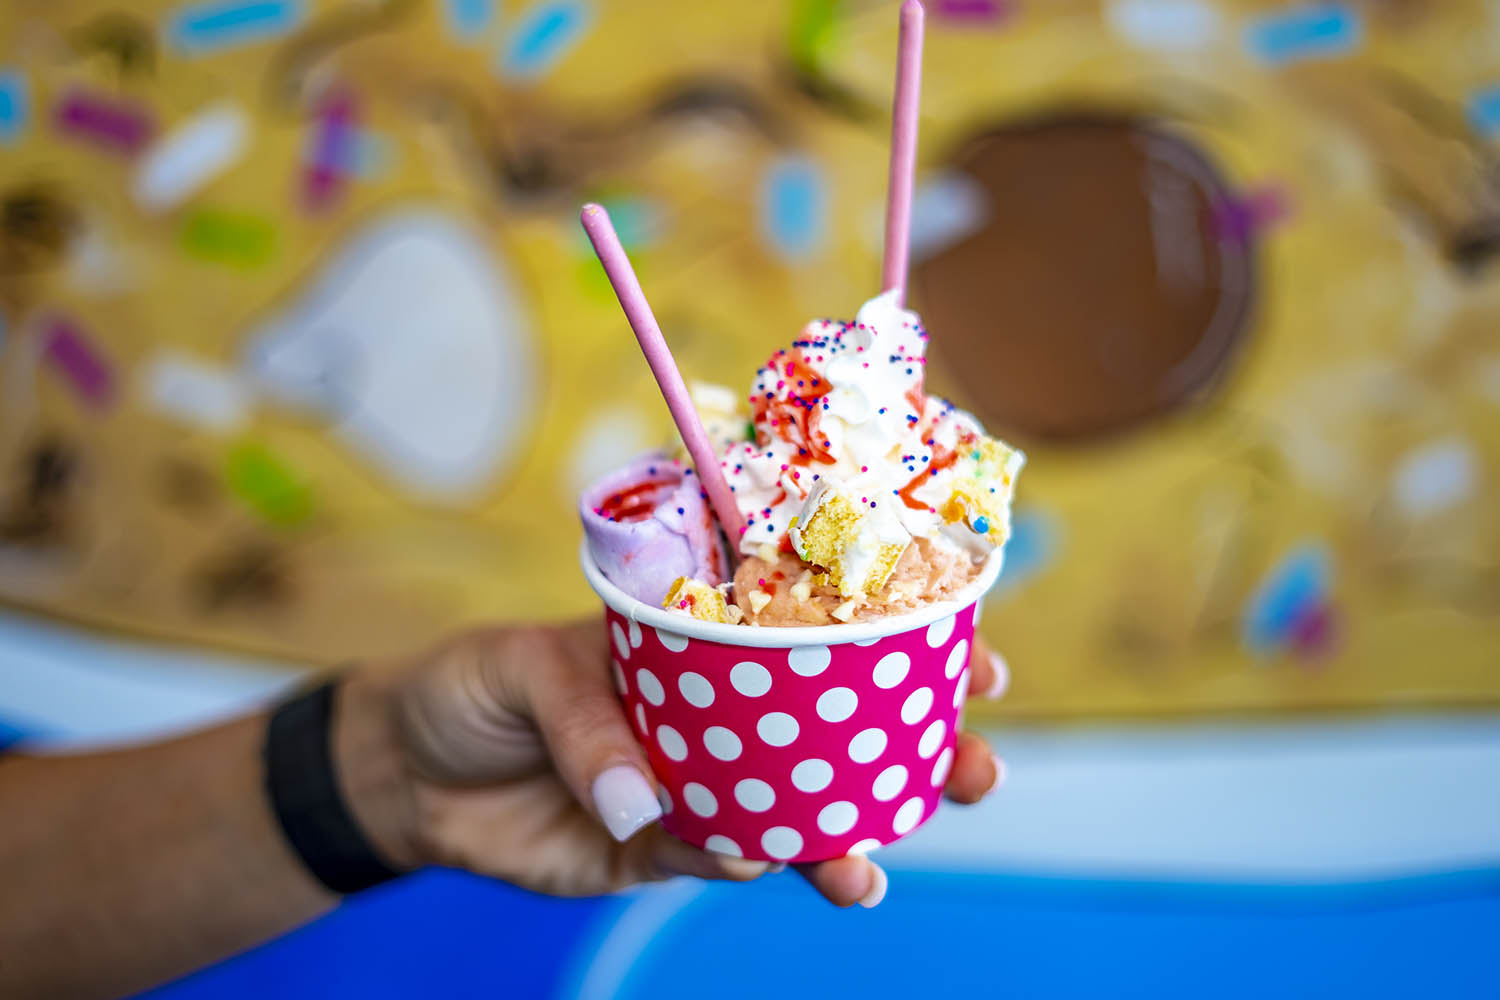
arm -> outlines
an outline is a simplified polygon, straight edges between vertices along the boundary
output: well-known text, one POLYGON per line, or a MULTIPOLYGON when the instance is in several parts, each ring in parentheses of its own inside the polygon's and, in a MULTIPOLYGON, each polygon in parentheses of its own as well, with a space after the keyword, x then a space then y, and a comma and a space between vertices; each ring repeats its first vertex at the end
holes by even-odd
MULTIPOLYGON (((110 996, 142 989, 285 932, 329 909, 337 899, 310 877, 286 844, 263 793, 262 744, 267 716, 259 714, 169 742, 121 751, 72 757, 0 757, 0 886, 0 996, 110 996)), ((400 832, 409 826, 394 745, 376 707, 383 696, 369 680, 354 679, 341 690, 333 743, 340 783, 379 850, 396 865, 412 863, 400 832)))
MULTIPOLYGON (((417 658, 369 667, 339 685, 331 728, 333 766, 342 795, 376 851, 398 870, 431 863, 460 867, 554 895, 594 895, 676 875, 748 881, 765 872, 766 863, 706 853, 671 837, 654 821, 660 814, 647 763, 613 692, 603 630, 597 626, 489 630, 462 636, 417 658)), ((265 794, 262 752, 267 716, 263 713, 160 745, 66 758, 15 757, 0 764, 0 996, 95 997, 139 990, 274 937, 330 909, 338 899, 310 877, 285 841, 265 794)), ((870 859, 855 856, 799 869, 822 895, 839 905, 874 905, 884 893, 885 876, 870 859)), ((946 790, 956 801, 975 802, 997 782, 998 770, 982 740, 964 733, 946 790)), ((975 645, 972 690, 989 691, 997 679, 989 656, 975 645)))

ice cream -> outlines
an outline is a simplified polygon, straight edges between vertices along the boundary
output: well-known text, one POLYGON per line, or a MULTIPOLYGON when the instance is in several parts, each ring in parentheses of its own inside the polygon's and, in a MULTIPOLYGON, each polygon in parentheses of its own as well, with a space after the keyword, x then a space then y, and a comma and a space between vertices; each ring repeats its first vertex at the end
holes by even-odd
POLYGON ((727 574, 727 560, 721 544, 721 536, 691 469, 663 454, 648 454, 635 460, 591 486, 581 497, 579 509, 591 553, 601 570, 614 584, 637 599, 658 606, 679 578, 695 579, 710 587, 723 582, 727 574))
MULTIPOLYGON (((895 292, 867 301, 853 321, 815 320, 756 372, 745 413, 728 407, 734 396, 712 387, 696 387, 694 397, 722 450, 721 468, 747 525, 735 544, 742 558, 731 587, 724 588, 722 575, 671 571, 668 587, 679 575, 724 592, 747 625, 793 625, 847 622, 900 613, 952 595, 975 577, 1008 536, 1015 478, 1025 459, 1020 452, 987 436, 973 416, 924 391, 926 333, 916 315, 898 306, 895 292)), ((685 602, 680 593, 667 609, 700 616, 710 600, 685 602)), ((637 593, 615 577, 605 559, 595 553, 603 572, 624 589, 637 593)), ((606 493, 631 481, 624 476, 607 481, 606 493)), ((652 603, 663 603, 664 588, 652 603)))

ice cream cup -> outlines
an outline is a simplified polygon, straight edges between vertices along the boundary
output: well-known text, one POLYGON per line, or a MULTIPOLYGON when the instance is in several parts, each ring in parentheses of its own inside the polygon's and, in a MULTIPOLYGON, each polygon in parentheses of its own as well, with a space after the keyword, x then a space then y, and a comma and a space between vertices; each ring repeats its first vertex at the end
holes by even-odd
POLYGON ((604 578, 585 545, 580 560, 589 583, 605 603, 614 681, 662 790, 663 824, 675 837, 714 852, 759 860, 811 862, 867 852, 909 834, 934 813, 952 764, 958 723, 969 684, 968 660, 981 598, 1001 571, 1000 552, 993 553, 981 574, 957 599, 898 616, 842 626, 756 627, 705 622, 639 602, 604 578))

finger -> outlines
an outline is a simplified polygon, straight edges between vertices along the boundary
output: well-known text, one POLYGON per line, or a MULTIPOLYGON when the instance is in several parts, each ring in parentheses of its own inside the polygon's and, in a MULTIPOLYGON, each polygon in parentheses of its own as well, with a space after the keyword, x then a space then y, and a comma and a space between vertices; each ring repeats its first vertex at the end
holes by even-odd
POLYGON ((992 650, 985 641, 976 635, 971 648, 969 697, 1001 698, 1010 686, 1010 672, 1006 660, 998 653, 992 650))
POLYGON ((796 869, 817 891, 836 906, 849 907, 858 904, 866 908, 872 908, 878 905, 887 893, 888 881, 885 871, 866 856, 850 856, 844 858, 813 864, 796 865, 796 869))
POLYGON ((1003 763, 991 753, 989 746, 983 738, 973 733, 961 732, 958 736, 953 766, 945 787, 945 795, 953 801, 964 804, 971 804, 979 801, 996 788, 1003 781, 1004 773, 1003 763))
POLYGON ((663 814, 646 759, 628 724, 609 677, 604 633, 543 629, 528 637, 532 647, 517 656, 510 668, 524 672, 523 688, 529 712, 550 752, 555 769, 578 801, 600 819, 614 838, 622 842, 663 814))
POLYGON ((651 831, 652 842, 651 859, 658 878, 686 875, 702 879, 748 882, 766 873, 772 866, 769 861, 752 860, 700 850, 658 829, 651 831))

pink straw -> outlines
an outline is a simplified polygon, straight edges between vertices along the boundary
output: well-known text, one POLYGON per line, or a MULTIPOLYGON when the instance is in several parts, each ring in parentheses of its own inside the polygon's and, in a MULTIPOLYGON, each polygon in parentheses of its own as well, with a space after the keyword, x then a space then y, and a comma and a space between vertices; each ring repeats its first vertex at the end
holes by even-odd
POLYGON ((581 208, 580 219, 642 349, 687 449, 710 502, 735 551, 747 528, 683 380, 607 212, 602 206, 590 203, 581 208))
POLYGON ((897 304, 905 303, 919 112, 923 40, 924 10, 919 0, 906 0, 901 9, 896 86, 894 97, 882 285, 882 291, 898 290, 897 304))

